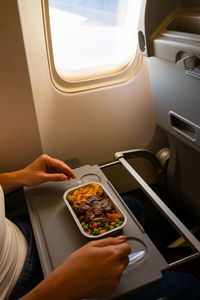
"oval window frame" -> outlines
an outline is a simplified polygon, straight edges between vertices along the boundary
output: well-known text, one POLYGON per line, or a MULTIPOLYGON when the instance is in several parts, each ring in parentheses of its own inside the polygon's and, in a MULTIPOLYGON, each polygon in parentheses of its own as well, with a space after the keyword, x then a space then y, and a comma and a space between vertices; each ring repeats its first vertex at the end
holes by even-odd
POLYGON ((77 81, 64 80, 58 73, 55 66, 53 53, 53 49, 51 37, 50 21, 48 0, 41 0, 42 7, 42 11, 44 27, 44 31, 46 47, 48 63, 49 67, 50 75, 53 85, 59 90, 63 92, 70 93, 83 91, 98 88, 112 85, 122 83, 129 80, 131 78, 137 73, 141 65, 142 61, 142 57, 137 50, 138 50, 138 45, 136 48, 135 54, 125 66, 124 65, 119 68, 117 72, 111 73, 106 73, 106 72, 102 75, 97 77, 91 76, 89 78, 77 81))

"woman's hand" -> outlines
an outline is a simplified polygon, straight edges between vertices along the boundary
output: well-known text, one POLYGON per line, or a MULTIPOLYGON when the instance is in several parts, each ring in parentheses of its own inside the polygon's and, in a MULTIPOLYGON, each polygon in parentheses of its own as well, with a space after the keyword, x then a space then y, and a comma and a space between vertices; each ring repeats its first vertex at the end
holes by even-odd
POLYGON ((3 189, 5 194, 10 192, 22 186, 30 186, 39 184, 50 181, 61 181, 68 180, 71 178, 75 178, 74 174, 70 167, 66 165, 63 161, 53 158, 45 154, 43 154, 25 168, 14 172, 0 174, 0 184, 3 189))
POLYGON ((42 155, 24 169, 23 170, 23 185, 28 186, 36 185, 39 184, 50 181, 61 181, 68 180, 71 178, 75 178, 75 176, 73 172, 70 167, 66 165, 63 161, 53 158, 45 154, 42 154, 42 155))
POLYGON ((130 246, 125 242, 126 236, 121 236, 116 238, 108 238, 96 241, 92 241, 72 254, 63 265, 59 271, 64 272, 66 270, 70 270, 69 276, 70 276, 69 282, 72 289, 71 294, 72 292, 73 299, 100 297, 108 296, 112 294, 118 285, 123 271, 127 266, 129 262, 128 256, 131 251, 130 246))
POLYGON ((129 245, 125 243, 126 237, 124 236, 113 238, 108 238, 96 241, 92 241, 73 253, 65 262, 56 269, 44 280, 28 294, 21 298, 21 300, 31 300, 35 299, 39 300, 44 299, 52 300, 56 299, 63 300, 75 300, 89 298, 109 296, 113 293, 120 281, 121 276, 129 261, 128 256, 131 250, 129 245))

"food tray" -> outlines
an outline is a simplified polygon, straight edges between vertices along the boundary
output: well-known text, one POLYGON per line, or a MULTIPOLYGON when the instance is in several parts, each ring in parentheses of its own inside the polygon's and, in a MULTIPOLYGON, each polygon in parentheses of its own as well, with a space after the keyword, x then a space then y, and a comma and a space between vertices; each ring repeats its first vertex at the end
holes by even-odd
POLYGON ((98 182, 89 182, 89 183, 76 186, 66 191, 63 196, 65 202, 73 218, 82 234, 86 237, 90 239, 96 239, 102 237, 110 236, 118 234, 122 232, 123 228, 126 224, 127 220, 126 214, 121 210, 113 198, 102 184, 98 182), (95 201, 98 206, 98 200, 101 205, 100 207, 101 215, 97 209, 98 217, 93 209, 92 213, 92 219, 87 218, 87 222, 85 216, 87 212, 86 206, 91 210, 95 201), (103 208, 103 203, 109 198, 107 207, 103 208), (83 208, 84 205, 84 212, 80 211, 80 204, 83 208), (75 210, 73 208, 74 205, 75 210), (75 211, 77 209, 77 213, 75 211), (76 215, 79 214, 83 215, 76 215))
POLYGON ((24 190, 35 238, 39 256, 44 276, 47 276, 58 267, 75 251, 82 247, 91 240, 81 233, 74 220, 69 209, 67 209, 66 204, 63 200, 64 193, 70 189, 77 187, 80 183, 81 178, 88 174, 94 174, 99 177, 103 186, 121 210, 125 213, 127 220, 126 224, 123 228, 123 234, 128 237, 127 241, 131 248, 131 252, 135 254, 140 253, 139 260, 134 259, 134 263, 129 264, 122 274, 119 285, 112 296, 105 298, 106 300, 123 299, 131 292, 136 292, 158 282, 162 277, 162 271, 168 268, 168 264, 155 246, 149 238, 143 228, 129 209, 111 183, 97 165, 92 166, 86 165, 74 170, 76 178, 69 181, 43 183, 39 185, 30 187, 25 187, 24 190), (145 255, 141 256, 141 251, 145 251, 145 255))

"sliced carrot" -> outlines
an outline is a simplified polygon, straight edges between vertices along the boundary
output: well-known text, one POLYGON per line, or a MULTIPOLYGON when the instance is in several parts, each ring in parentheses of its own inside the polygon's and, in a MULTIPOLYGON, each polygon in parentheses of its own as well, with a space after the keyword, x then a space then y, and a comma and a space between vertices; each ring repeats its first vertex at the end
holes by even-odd
POLYGON ((90 226, 92 229, 97 228, 98 225, 97 222, 93 222, 90 226))
POLYGON ((101 229, 103 230, 100 230, 98 234, 99 234, 99 235, 104 233, 108 231, 105 229, 101 229))
POLYGON ((112 214, 107 213, 107 217, 111 219, 117 219, 120 215, 116 213, 112 214))

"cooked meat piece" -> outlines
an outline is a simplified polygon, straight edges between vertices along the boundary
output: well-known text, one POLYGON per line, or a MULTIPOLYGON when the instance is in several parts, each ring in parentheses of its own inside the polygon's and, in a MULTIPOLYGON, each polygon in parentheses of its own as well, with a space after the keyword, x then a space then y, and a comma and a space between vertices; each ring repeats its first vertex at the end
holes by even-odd
POLYGON ((90 206, 85 203, 82 202, 82 203, 74 205, 73 204, 73 209, 77 215, 77 216, 84 215, 87 211, 88 210, 92 209, 90 207, 90 206))
POLYGON ((78 217, 82 214, 81 213, 79 209, 79 205, 77 204, 73 205, 72 207, 75 213, 78 217))
POLYGON ((93 201, 99 201, 99 198, 93 195, 92 195, 88 198, 87 203, 88 204, 90 204, 88 205, 92 204, 93 201))
POLYGON ((102 224, 111 222, 112 220, 108 218, 104 217, 96 217, 92 220, 96 222, 101 222, 102 224))
POLYGON ((106 213, 112 212, 114 208, 114 207, 110 199, 106 198, 105 198, 101 200, 101 205, 103 209, 106 213))
POLYGON ((91 204, 93 208, 94 209, 103 207, 101 205, 101 201, 97 200, 94 200, 91 204))
POLYGON ((79 206, 79 210, 81 214, 85 214, 87 210, 91 209, 90 208, 90 206, 83 202, 81 202, 79 206))
POLYGON ((93 211, 89 210, 86 212, 85 218, 85 222, 88 223, 92 222, 95 217, 95 215, 93 211))
POLYGON ((102 209, 98 208, 100 209, 95 209, 94 211, 95 217, 99 216, 103 216, 103 212, 102 209))
POLYGON ((79 218, 80 221, 80 218, 82 222, 91 223, 94 221, 99 222, 97 221, 108 223, 111 221, 106 217, 106 213, 111 213, 114 209, 113 203, 112 202, 105 194, 103 198, 99 198, 93 195, 91 195, 87 200, 87 202, 81 202, 80 204, 76 204, 72 205, 74 211, 79 218))
POLYGON ((99 216, 103 214, 102 213, 103 210, 101 206, 101 201, 98 200, 97 202, 96 200, 92 202, 92 209, 94 212, 95 216, 99 216))

